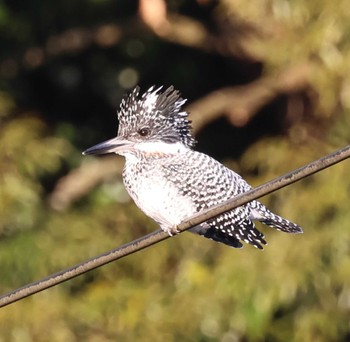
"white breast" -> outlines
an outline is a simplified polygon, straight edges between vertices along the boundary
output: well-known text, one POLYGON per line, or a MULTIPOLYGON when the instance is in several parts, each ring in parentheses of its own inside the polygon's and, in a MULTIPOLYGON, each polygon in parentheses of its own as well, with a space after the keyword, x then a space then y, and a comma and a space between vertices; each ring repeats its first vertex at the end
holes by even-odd
POLYGON ((169 182, 154 175, 153 176, 142 178, 130 188, 125 184, 131 196, 139 208, 148 216, 155 220, 160 225, 163 230, 168 230, 196 212, 194 205, 191 199, 180 195, 174 185, 169 182))

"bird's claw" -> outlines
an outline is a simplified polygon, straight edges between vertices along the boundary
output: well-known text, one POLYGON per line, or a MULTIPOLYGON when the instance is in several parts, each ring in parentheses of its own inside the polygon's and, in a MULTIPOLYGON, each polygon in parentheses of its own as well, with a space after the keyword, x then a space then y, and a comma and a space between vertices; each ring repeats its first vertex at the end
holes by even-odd
POLYGON ((180 229, 179 231, 176 225, 171 227, 167 229, 166 228, 166 232, 167 232, 169 236, 173 236, 178 234, 180 233, 180 229))

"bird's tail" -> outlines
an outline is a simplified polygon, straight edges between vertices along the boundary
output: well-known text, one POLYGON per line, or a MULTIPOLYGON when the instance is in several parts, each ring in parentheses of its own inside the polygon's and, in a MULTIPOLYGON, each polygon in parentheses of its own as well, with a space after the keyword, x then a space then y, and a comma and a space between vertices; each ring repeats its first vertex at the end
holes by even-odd
POLYGON ((303 233, 303 231, 301 227, 294 223, 271 212, 265 212, 264 214, 264 218, 258 220, 261 222, 278 230, 288 233, 303 233))
POLYGON ((253 201, 248 204, 251 210, 250 213, 250 219, 259 221, 278 230, 288 233, 303 233, 302 228, 298 225, 284 218, 277 215, 272 212, 264 205, 258 201, 253 201))

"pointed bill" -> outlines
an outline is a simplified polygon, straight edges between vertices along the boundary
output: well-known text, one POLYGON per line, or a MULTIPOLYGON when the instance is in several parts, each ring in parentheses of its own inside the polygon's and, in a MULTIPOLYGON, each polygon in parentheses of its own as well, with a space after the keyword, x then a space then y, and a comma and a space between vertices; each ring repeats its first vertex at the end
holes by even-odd
POLYGON ((119 153, 124 151, 130 148, 133 143, 127 140, 125 140, 119 137, 117 137, 112 139, 108 140, 89 148, 83 152, 83 155, 104 154, 111 153, 119 153))

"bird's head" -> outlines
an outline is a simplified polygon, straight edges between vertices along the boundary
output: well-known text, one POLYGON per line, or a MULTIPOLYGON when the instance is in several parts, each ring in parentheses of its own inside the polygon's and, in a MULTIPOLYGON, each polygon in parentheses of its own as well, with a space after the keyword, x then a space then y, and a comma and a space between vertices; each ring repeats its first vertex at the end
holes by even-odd
POLYGON ((161 88, 155 89, 152 87, 140 96, 140 89, 137 85, 122 101, 118 113, 119 127, 117 137, 94 146, 84 151, 84 154, 92 154, 115 153, 123 155, 128 154, 136 154, 141 152, 156 153, 167 153, 167 151, 174 151, 178 148, 193 148, 195 141, 191 134, 191 122, 187 119, 188 113, 181 110, 182 106, 186 101, 180 97, 180 93, 171 86, 161 93, 161 88))

